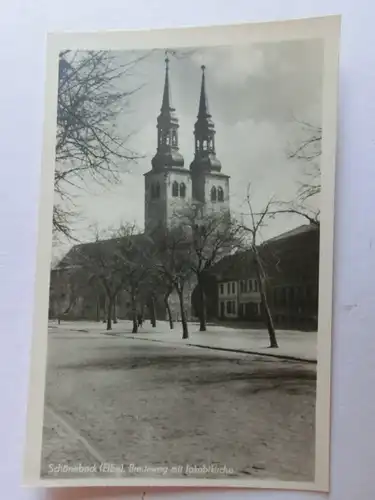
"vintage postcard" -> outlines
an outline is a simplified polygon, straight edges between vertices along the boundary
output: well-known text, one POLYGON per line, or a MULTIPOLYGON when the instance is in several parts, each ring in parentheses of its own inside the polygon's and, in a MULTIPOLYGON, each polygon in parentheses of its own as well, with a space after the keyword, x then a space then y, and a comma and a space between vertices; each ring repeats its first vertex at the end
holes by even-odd
POLYGON ((340 17, 330 17, 283 22, 147 31, 51 34, 48 39, 44 146, 41 187, 38 254, 24 480, 27 485, 63 486, 100 485, 253 487, 329 491, 330 378, 335 165, 340 17))

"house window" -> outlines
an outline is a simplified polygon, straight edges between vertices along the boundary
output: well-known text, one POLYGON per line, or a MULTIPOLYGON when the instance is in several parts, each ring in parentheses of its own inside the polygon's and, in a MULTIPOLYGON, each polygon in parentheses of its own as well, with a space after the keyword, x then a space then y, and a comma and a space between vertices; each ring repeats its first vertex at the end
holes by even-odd
POLYGON ((235 287, 236 289, 235 285, 236 285, 234 281, 232 284, 232 292, 234 295, 235 291, 235 287))
POLYGON ((231 301, 227 301, 226 306, 227 310, 227 314, 231 314, 232 312, 232 303, 231 301))
POLYGON ((180 186, 180 196, 181 198, 185 198, 186 196, 186 185, 183 183, 181 183, 180 186))
POLYGON ((224 285, 222 284, 220 284, 220 294, 223 295, 224 293, 224 285))
POLYGON ((254 280, 254 291, 257 292, 258 292, 259 289, 258 285, 258 281, 256 280, 254 280))
POLYGON ((224 302, 220 302, 220 313, 221 317, 224 317, 225 315, 225 304, 224 302))
POLYGON ((240 282, 240 292, 243 293, 244 291, 244 282, 242 279, 240 282))
POLYGON ((212 202, 216 202, 217 198, 217 193, 216 188, 214 185, 211 189, 211 200, 212 202))
POLYGON ((174 197, 178 197, 179 195, 179 186, 177 182, 175 180, 172 185, 172 196, 174 197))
POLYGON ((224 200, 224 192, 222 188, 223 187, 218 187, 217 194, 217 198, 219 202, 223 202, 224 200))
POLYGON ((235 314, 236 314, 236 303, 234 300, 232 303, 232 313, 235 314))
POLYGON ((227 294, 230 294, 230 283, 227 283, 227 294))
POLYGON ((253 288, 253 281, 254 280, 250 279, 248 281, 248 291, 251 292, 252 292, 253 288))

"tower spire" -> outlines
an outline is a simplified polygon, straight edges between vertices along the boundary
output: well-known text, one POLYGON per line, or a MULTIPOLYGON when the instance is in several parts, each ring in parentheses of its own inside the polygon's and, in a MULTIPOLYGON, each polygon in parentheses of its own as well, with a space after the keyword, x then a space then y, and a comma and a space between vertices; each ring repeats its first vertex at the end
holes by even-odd
POLYGON ((170 88, 169 75, 169 59, 167 54, 166 53, 165 62, 165 78, 163 96, 162 100, 161 113, 166 114, 170 113, 174 111, 175 111, 172 105, 171 92, 170 88))
POLYGON ((198 118, 204 119, 212 116, 209 113, 208 101, 206 92, 205 75, 205 69, 206 69, 205 65, 201 65, 202 74, 201 83, 200 98, 199 103, 198 118))
POLYGON ((195 145, 195 157, 193 162, 190 167, 191 170, 203 170, 220 172, 221 168, 221 162, 216 158, 215 145, 215 127, 209 110, 206 86, 206 68, 203 64, 201 67, 202 72, 199 102, 197 120, 194 127, 195 145))
POLYGON ((172 104, 171 93, 171 88, 169 76, 169 59, 166 51, 165 56, 165 75, 162 102, 159 115, 157 119, 157 150, 156 154, 152 160, 152 165, 154 170, 162 170, 174 167, 184 167, 184 161, 182 156, 179 152, 178 143, 178 131, 179 125, 175 110, 172 104))

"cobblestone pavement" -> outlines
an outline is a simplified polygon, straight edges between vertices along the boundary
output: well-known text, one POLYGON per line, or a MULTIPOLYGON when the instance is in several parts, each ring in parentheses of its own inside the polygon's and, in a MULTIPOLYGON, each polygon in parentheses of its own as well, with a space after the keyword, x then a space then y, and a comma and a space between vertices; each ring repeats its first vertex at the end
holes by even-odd
POLYGON ((316 365, 306 363, 151 342, 121 337, 66 331, 61 328, 49 333, 46 403, 47 407, 44 425, 42 476, 75 477, 99 473, 94 468, 79 473, 79 465, 90 467, 102 461, 112 465, 111 474, 173 477, 222 478, 224 473, 232 477, 270 478, 288 480, 312 481, 314 466, 314 437, 316 365), (66 472, 53 472, 59 464, 66 464, 71 468, 66 472))

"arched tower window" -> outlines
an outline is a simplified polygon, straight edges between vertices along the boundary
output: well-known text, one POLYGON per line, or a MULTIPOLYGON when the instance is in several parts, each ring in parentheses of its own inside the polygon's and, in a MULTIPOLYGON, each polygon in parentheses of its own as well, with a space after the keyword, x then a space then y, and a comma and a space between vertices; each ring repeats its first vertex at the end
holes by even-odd
POLYGON ((219 202, 223 202, 224 200, 224 192, 222 188, 223 187, 218 187, 217 194, 217 198, 219 202))
POLYGON ((174 197, 178 197, 179 195, 179 186, 177 182, 175 180, 172 185, 172 196, 174 197))
POLYGON ((211 200, 212 202, 216 202, 217 198, 217 191, 215 186, 214 185, 211 189, 211 200))
POLYGON ((155 188, 155 198, 160 198, 160 184, 161 183, 157 182, 155 188))
POLYGON ((181 198, 185 198, 186 196, 186 185, 183 183, 181 183, 180 186, 180 196, 181 198))

